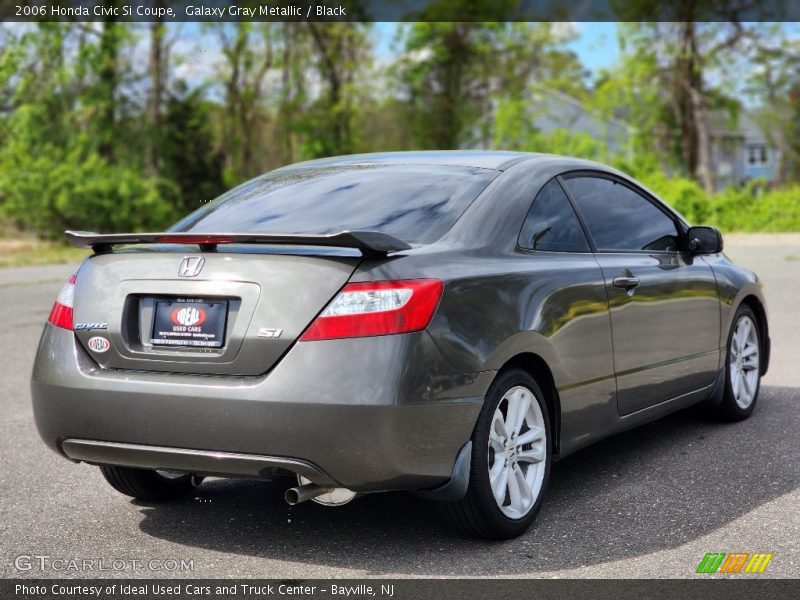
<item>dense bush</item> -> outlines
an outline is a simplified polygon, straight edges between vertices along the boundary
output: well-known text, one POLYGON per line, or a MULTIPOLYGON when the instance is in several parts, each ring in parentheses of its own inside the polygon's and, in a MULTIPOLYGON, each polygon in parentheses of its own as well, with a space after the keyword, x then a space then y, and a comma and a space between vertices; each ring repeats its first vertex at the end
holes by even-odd
POLYGON ((613 155, 602 143, 583 134, 575 134, 562 130, 555 130, 545 133, 538 132, 523 140, 520 149, 568 155, 606 162, 635 177, 684 216, 690 223, 714 225, 727 232, 784 231, 800 231, 800 186, 796 185, 770 189, 766 181, 756 180, 743 187, 732 187, 709 196, 698 182, 678 175, 666 175, 654 153, 640 152, 632 157, 621 154, 613 155))
POLYGON ((32 156, 10 168, 0 169, 0 215, 24 229, 36 231, 44 237, 60 238, 65 229, 83 229, 110 232, 114 231, 161 230, 177 217, 174 209, 176 189, 174 184, 161 180, 144 178, 136 171, 124 166, 107 164, 94 153, 82 160, 70 156, 59 160, 44 156, 32 156))
POLYGON ((732 188, 715 195, 712 199, 715 224, 725 231, 742 231, 746 232, 765 231, 775 232, 800 231, 800 186, 791 186, 769 190, 757 182, 740 189, 732 188))
POLYGON ((732 187, 716 193, 709 197, 696 182, 682 178, 671 178, 661 173, 655 173, 644 176, 640 179, 663 199, 680 212, 693 224, 707 224, 714 225, 727 232, 750 232, 763 231, 780 232, 800 230, 800 186, 791 186, 773 189, 769 189, 763 181, 755 181, 743 187, 732 187))
POLYGON ((641 177, 642 182, 679 212, 684 215, 689 222, 697 224, 708 223, 713 215, 712 203, 700 185, 695 181, 679 177, 672 178, 659 171, 641 177))

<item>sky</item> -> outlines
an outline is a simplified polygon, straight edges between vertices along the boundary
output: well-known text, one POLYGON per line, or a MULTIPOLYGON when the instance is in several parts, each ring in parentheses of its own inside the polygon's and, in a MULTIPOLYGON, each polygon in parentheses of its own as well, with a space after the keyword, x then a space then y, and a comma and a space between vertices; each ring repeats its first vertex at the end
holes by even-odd
MULTIPOLYGON (((567 43, 566 47, 574 51, 588 72, 590 81, 596 78, 600 70, 612 67, 619 58, 620 52, 617 37, 618 24, 614 22, 575 22, 568 24, 574 31, 573 39, 567 43)), ((176 52, 183 60, 174 75, 191 81, 207 79, 213 72, 220 59, 219 40, 213 35, 204 32, 202 27, 196 23, 184 23, 180 26, 180 41, 176 47, 176 52)), ((377 22, 373 28, 373 37, 378 62, 387 64, 394 58, 399 50, 394 42, 398 24, 390 22, 377 22)), ((793 37, 800 40, 800 23, 784 23, 781 27, 793 37)), ((141 64, 146 64, 147 42, 143 39, 137 51, 142 57, 141 64)))
POLYGON ((618 57, 619 51, 617 40, 617 24, 613 22, 584 22, 572 24, 577 28, 578 35, 575 40, 566 45, 577 54, 583 65, 595 75, 600 69, 612 66, 618 57))
MULTIPOLYGON (((569 24, 575 29, 577 36, 566 45, 577 54, 583 65, 595 76, 600 69, 612 66, 619 54, 616 36, 616 22, 584 22, 569 24)), ((181 40, 176 49, 183 60, 175 75, 193 81, 208 77, 214 70, 214 65, 220 60, 219 43, 214 36, 205 34, 200 24, 188 22, 179 25, 181 40)), ((379 22, 374 24, 373 37, 378 60, 389 62, 394 57, 397 50, 393 45, 398 24, 391 22, 379 22)), ((136 53, 141 55, 143 65, 147 51, 146 39, 143 38, 136 53)))
MULTIPOLYGON (((570 24, 576 29, 577 37, 566 46, 577 54, 583 64, 594 74, 600 69, 611 66, 618 56, 618 46, 616 36, 616 22, 582 22, 570 24)), ((376 51, 378 56, 389 57, 392 53, 392 44, 397 24, 384 22, 375 24, 376 51)))

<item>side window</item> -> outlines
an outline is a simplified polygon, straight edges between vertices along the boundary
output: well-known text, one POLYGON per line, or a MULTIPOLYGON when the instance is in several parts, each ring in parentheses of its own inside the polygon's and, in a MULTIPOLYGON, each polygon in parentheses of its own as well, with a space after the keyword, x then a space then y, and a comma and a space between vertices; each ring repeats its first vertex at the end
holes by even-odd
POLYGON ((587 224, 592 237, 598 250, 669 250, 676 251, 678 247, 678 233, 674 221, 666 214, 644 197, 627 186, 605 178, 586 176, 580 176, 566 179, 565 184, 572 195, 587 224))
POLYGON ((570 202, 566 195, 557 181, 553 178, 538 193, 533 202, 523 225, 518 242, 521 247, 536 250, 572 252, 590 252, 590 247, 570 202))

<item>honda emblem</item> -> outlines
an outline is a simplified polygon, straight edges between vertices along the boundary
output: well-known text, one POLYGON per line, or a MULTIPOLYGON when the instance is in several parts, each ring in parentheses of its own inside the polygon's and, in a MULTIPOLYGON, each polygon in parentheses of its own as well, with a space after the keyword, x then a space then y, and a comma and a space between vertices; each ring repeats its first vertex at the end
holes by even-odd
POLYGON ((178 275, 181 277, 194 277, 199 274, 204 264, 205 260, 203 257, 193 256, 187 256, 182 259, 178 271, 178 275))

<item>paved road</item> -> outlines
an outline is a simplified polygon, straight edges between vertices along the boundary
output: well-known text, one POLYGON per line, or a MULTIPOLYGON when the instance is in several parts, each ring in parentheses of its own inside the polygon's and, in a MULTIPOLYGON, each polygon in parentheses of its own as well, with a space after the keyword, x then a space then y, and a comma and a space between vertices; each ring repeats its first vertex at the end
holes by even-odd
MULTIPOLYGON (((70 464, 44 448, 32 423, 28 379, 40 329, 69 268, 63 266, 0 270, 0 382, 0 576, 57 576, 58 572, 18 572, 13 558, 24 553, 66 558, 149 560, 192 559, 195 577, 216 577, 507 576, 544 577, 691 577, 700 558, 708 551, 773 551, 769 576, 800 577, 800 417, 800 371, 795 362, 800 346, 797 319, 800 294, 800 236, 733 237, 728 244, 730 256, 760 272, 766 284, 773 331, 774 365, 764 382, 759 406, 749 421, 731 425, 709 422, 690 410, 607 440, 555 464, 549 496, 536 523, 524 537, 505 543, 483 543, 460 539, 446 533, 431 506, 407 493, 366 496, 340 509, 325 509, 311 503, 291 508, 281 501, 283 486, 258 482, 207 481, 193 500, 155 507, 130 501, 110 490, 94 467, 70 464)), ((126 576, 176 575, 163 571, 120 572, 126 576)))

